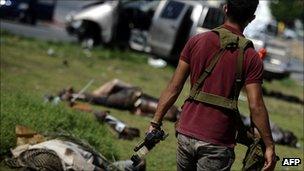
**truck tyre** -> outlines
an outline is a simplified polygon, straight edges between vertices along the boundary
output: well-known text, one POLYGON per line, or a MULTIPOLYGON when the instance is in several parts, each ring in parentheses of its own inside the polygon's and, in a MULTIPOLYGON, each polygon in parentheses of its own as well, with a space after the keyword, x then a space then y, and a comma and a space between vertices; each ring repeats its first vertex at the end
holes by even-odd
POLYGON ((98 25, 92 22, 84 21, 83 22, 78 31, 78 40, 82 45, 85 48, 92 48, 92 47, 97 45, 101 43, 102 43, 101 38, 101 31, 98 25))

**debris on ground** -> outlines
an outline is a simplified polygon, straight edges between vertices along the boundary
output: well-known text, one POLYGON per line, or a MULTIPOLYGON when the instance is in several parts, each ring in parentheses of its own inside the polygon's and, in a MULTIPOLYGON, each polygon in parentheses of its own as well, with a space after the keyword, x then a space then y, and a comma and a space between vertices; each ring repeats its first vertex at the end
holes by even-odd
POLYGON ((47 51, 47 55, 50 56, 55 56, 55 50, 53 48, 49 48, 47 51))
POLYGON ((148 60, 148 64, 153 67, 158 68, 163 68, 167 66, 167 62, 163 60, 158 58, 158 59, 153 57, 149 57, 148 60))
POLYGON ((67 67, 69 66, 68 59, 67 61, 66 59, 62 61, 62 64, 67 67))

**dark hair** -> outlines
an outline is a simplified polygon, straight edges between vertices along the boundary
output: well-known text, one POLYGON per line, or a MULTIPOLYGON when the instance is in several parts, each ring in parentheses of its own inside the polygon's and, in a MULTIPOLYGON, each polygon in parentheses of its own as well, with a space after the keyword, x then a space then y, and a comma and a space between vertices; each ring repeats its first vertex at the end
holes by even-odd
POLYGON ((227 14, 228 18, 237 23, 243 24, 244 23, 250 19, 254 14, 259 3, 259 0, 227 0, 227 7, 228 9, 227 14))

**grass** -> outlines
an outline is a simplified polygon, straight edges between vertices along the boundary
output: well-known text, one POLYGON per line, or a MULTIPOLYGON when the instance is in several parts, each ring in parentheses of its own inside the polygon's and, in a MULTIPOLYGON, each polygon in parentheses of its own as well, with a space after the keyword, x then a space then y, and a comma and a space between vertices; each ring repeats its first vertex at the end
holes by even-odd
MULTIPOLYGON (((141 137, 131 141, 117 139, 116 135, 110 133, 108 127, 99 124, 88 114, 71 110, 63 104, 58 106, 49 106, 42 103, 44 94, 57 93, 60 89, 70 86, 74 86, 76 90, 81 89, 91 78, 96 80, 88 90, 93 90, 105 82, 115 78, 131 83, 142 88, 143 91, 154 96, 158 97, 173 74, 174 68, 169 66, 162 69, 153 68, 147 64, 147 56, 127 50, 96 48, 89 52, 83 51, 77 44, 47 42, 15 36, 1 31, 0 43, 1 47, 1 138, 0 151, 2 155, 15 145, 14 128, 15 124, 22 124, 31 127, 39 132, 52 131, 64 131, 69 132, 87 141, 108 157, 118 159, 128 159, 132 155, 134 146, 143 138, 149 124, 150 118, 132 115, 125 111, 110 109, 111 113, 128 124, 141 129, 141 137), (49 56, 47 52, 50 48, 54 50, 54 55, 49 56), (63 65, 63 61, 67 61, 69 66, 63 65)), ((271 120, 285 129, 292 130, 299 139, 301 146, 300 150, 283 146, 277 146, 277 152, 280 158, 289 157, 299 157, 303 160, 303 106, 267 97, 265 101, 269 111, 271 120)), ((176 140, 174 136, 174 123, 164 122, 164 130, 170 134, 168 138, 153 149, 147 157, 147 170, 176 170, 175 158, 176 150, 176 140)), ((296 96, 303 99, 303 86, 297 85, 293 80, 284 80, 264 84, 268 90, 280 90, 287 94, 296 96)), ((245 148, 239 145, 236 148, 236 160, 233 166, 232 170, 240 170, 242 159, 245 153, 245 148)), ((181 106, 188 94, 189 84, 187 83, 176 105, 181 106)), ((282 167, 280 161, 277 165, 277 170, 303 170, 303 166, 292 168, 282 167)), ((247 102, 240 102, 241 113, 248 113, 247 102)), ((103 110, 107 108, 94 106, 98 109, 103 110)))
POLYGON ((50 106, 42 102, 39 97, 22 92, 17 90, 16 92, 9 92, 1 94, 1 155, 8 153, 10 148, 14 147, 16 141, 15 136, 15 125, 23 125, 28 126, 37 131, 48 134, 48 133, 69 134, 76 136, 87 141, 88 143, 97 148, 107 157, 117 156, 117 152, 113 145, 113 139, 109 138, 111 136, 105 128, 105 125, 98 124, 94 119, 93 115, 89 115, 85 113, 77 112, 70 110, 63 105, 57 106, 50 106))

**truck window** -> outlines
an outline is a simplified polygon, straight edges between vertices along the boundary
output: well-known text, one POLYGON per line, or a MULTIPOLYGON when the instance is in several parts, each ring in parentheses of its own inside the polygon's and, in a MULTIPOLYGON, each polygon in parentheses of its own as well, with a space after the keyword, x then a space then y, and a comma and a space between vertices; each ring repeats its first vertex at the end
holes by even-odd
POLYGON ((218 8, 211 8, 213 7, 209 8, 208 12, 205 19, 202 27, 204 28, 211 29, 215 28, 221 25, 222 23, 223 25, 224 19, 224 14, 222 10, 218 8))
POLYGON ((161 18, 174 19, 178 18, 179 15, 183 9, 185 5, 183 3, 174 1, 170 1, 166 6, 162 13, 161 14, 161 18))

